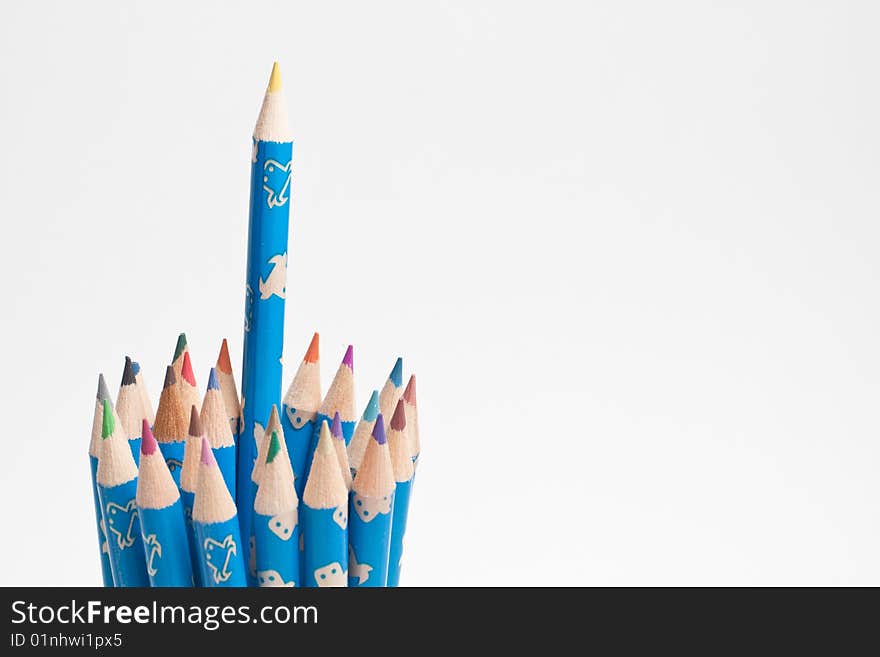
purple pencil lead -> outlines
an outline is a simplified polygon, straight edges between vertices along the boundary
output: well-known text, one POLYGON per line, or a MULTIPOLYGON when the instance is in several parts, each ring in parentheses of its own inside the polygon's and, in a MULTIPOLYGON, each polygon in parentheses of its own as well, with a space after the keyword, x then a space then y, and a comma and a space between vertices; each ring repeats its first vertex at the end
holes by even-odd
POLYGON ((353 373, 353 345, 349 345, 345 353, 342 363, 349 367, 353 373))
POLYGON ((372 435, 373 438, 378 444, 383 445, 387 442, 383 416, 380 412, 377 416, 375 424, 373 428, 372 435))

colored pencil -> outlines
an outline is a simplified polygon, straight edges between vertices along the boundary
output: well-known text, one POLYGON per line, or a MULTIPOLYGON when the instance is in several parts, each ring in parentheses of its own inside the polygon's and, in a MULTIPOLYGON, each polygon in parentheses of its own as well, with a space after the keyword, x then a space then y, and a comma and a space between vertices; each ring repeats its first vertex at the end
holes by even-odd
POLYGON ((237 500, 243 535, 249 535, 255 488, 248 483, 256 452, 255 429, 258 424, 265 426, 273 404, 280 406, 284 318, 286 290, 287 255, 292 157, 292 141, 278 63, 273 68, 253 135, 248 240, 242 381, 242 405, 243 425, 239 445, 237 500))
POLYGON ((107 531, 109 559, 115 587, 149 586, 149 582, 145 562, 136 497, 138 470, 109 399, 104 399, 103 406, 101 445, 96 477, 104 524, 107 531))
POLYGON ((202 440, 204 433, 198 413, 191 407, 190 421, 185 444, 183 463, 180 480, 180 491, 192 570, 195 586, 202 586, 202 573, 198 558, 197 541, 193 527, 192 516, 195 494, 197 489, 202 440))
POLYGON ((271 430, 267 439, 268 446, 255 498, 253 522, 256 558, 257 581, 260 587, 291 587, 300 585, 299 566, 299 548, 298 501, 294 488, 293 472, 283 447, 284 439, 280 434, 280 425, 277 430, 271 430))
POLYGON ((298 496, 301 500, 305 482, 305 468, 310 446, 315 429, 315 420, 321 404, 321 393, 319 347, 319 335, 316 331, 283 400, 282 411, 282 426, 285 440, 295 476, 295 488, 298 496))
POLYGON ((355 409, 353 363, 353 346, 349 345, 320 407, 316 418, 316 422, 307 457, 304 475, 307 481, 314 451, 318 441, 321 422, 326 421, 330 424, 335 413, 339 412, 346 446, 350 441, 354 433, 355 423, 355 409))
POLYGON ((145 416, 148 420, 151 428, 155 420, 155 415, 152 403, 145 381, 142 369, 138 362, 133 361, 132 365, 135 376, 137 386, 142 397, 143 408, 145 416))
POLYGON ((348 446, 348 453, 349 461, 352 477, 354 477, 362 460, 365 449, 371 439, 372 433, 376 418, 380 412, 379 403, 379 392, 374 390, 360 420, 357 425, 352 439, 348 446))
POLYGON ((376 419, 371 440, 366 448, 362 462, 352 485, 349 512, 349 557, 348 580, 349 586, 385 587, 387 583, 392 517, 395 489, 395 480, 385 432, 383 417, 380 412, 376 419))
MULTIPOLYGON (((268 424, 265 429, 257 422, 255 426, 255 441, 257 445, 257 454, 251 470, 250 480, 247 485, 251 486, 256 491, 261 479, 262 473, 265 467, 270 438, 273 433, 278 433, 282 438, 281 448, 285 455, 286 460, 282 459, 282 463, 290 464, 279 416, 277 406, 273 405, 271 410, 268 424)), ((248 557, 248 569, 249 585, 257 586, 256 556, 249 550, 248 557)), ((249 530, 247 534, 249 541, 249 547, 253 545, 255 541, 253 530, 252 512, 248 521, 249 530)), ((291 477, 293 477, 292 466, 291 467, 291 477)), ((243 510, 238 510, 240 516, 243 510)))
POLYGON ((234 441, 238 445, 241 425, 241 405, 230 359, 227 340, 224 338, 222 342, 216 365, 217 375, 223 397, 230 426, 234 441))
POLYGON ((172 359, 172 366, 174 370, 176 380, 180 378, 183 362, 183 356, 188 350, 188 342, 185 333, 180 333, 177 340, 172 359))
POLYGON ((206 392, 202 406, 200 417, 204 433, 212 447, 214 455, 231 495, 235 496, 236 480, 236 449, 224 401, 215 369, 211 368, 206 392))
POLYGON ((157 409, 153 432, 175 482, 179 485, 184 453, 185 441, 189 424, 188 420, 190 415, 189 408, 185 406, 181 397, 181 389, 176 383, 176 377, 172 366, 167 366, 165 378, 157 409))
POLYGON ((136 464, 138 463, 140 455, 141 429, 145 413, 143 405, 143 398, 141 392, 138 388, 131 358, 126 356, 122 379, 116 401, 116 411, 121 423, 123 431, 127 438, 136 464))
POLYGON ((333 445, 337 455, 338 462, 347 490, 350 490, 352 482, 352 476, 348 460, 347 450, 341 425, 340 415, 337 411, 330 426, 333 445))
POLYGON ((385 418, 389 418, 393 413, 402 392, 403 361, 401 357, 398 357, 391 371, 387 380, 380 391, 380 396, 379 400, 380 412, 385 418))
POLYGON ((406 432, 406 416, 404 400, 400 398, 390 423, 387 438, 394 476, 396 482, 392 518, 392 524, 387 587, 398 587, 403 553, 403 546, 409 508, 411 491, 414 474, 414 465, 409 441, 406 432))
POLYGON ((200 462, 197 487, 192 515, 194 530, 197 541, 197 553, 204 585, 210 587, 242 587, 247 585, 240 532, 235 503, 227 490, 207 439, 203 437, 200 452, 200 462))
POLYGON ((347 587, 348 505, 348 489, 341 474, 331 432, 325 420, 319 430, 319 439, 301 506, 303 529, 303 586, 316 587, 347 587))
POLYGON ((188 541, 179 491, 160 452, 147 420, 143 418, 141 450, 136 497, 139 512, 147 573, 152 587, 193 586, 193 580, 188 541))
POLYGON ((190 357, 189 352, 185 351, 183 355, 181 371, 178 381, 181 391, 181 398, 186 409, 194 406, 200 411, 201 400, 199 395, 190 357))
POLYGON ((109 392, 103 374, 99 374, 98 383, 91 435, 89 446, 89 457, 94 505, 103 585, 107 587, 113 587, 113 578, 110 564, 106 531, 102 517, 101 504, 98 494, 98 488, 96 477, 102 437, 104 401, 110 401, 109 392))
POLYGON ((410 444, 410 450, 413 462, 417 464, 420 453, 420 442, 417 401, 416 396, 416 378, 414 373, 410 378, 404 392, 403 397, 405 403, 407 432, 407 438, 410 444))
MULTIPOLYGON (((269 422, 265 430, 261 426, 257 425, 257 430, 258 450, 257 457, 253 466, 251 477, 252 484, 256 488, 259 484, 261 480, 262 472, 265 467, 266 457, 269 445, 269 439, 273 432, 277 432, 283 440, 283 431, 277 407, 273 405, 270 415, 269 422)), ((283 462, 290 464, 286 443, 281 445, 281 450, 284 452, 285 458, 283 462)))

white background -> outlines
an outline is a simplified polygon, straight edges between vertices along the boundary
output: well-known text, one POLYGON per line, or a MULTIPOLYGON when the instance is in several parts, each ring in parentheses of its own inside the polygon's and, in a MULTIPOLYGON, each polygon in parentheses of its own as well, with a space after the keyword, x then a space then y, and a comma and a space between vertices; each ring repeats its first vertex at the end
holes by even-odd
POLYGON ((3 435, 0 468, 4 539, 0 542, 1 584, 98 584, 99 569, 86 453, 98 371, 105 372, 115 396, 125 353, 140 361, 155 400, 178 332, 187 331, 200 388, 224 335, 240 363, 251 132, 274 58, 282 65, 295 141, 294 214, 291 232, 284 387, 315 330, 321 331, 324 385, 328 384, 347 343, 354 342, 359 411, 399 354, 418 375, 423 452, 414 494, 403 579, 409 585, 668 584, 880 584, 878 269, 880 145, 877 4, 836 2, 239 3, 238 7, 151 2, 5 3, 0 11, 0 172, 3 435))

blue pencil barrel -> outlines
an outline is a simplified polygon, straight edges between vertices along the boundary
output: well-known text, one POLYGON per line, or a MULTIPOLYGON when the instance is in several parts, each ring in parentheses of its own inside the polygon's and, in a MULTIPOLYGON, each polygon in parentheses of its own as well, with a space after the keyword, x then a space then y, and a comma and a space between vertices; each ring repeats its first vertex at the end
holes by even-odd
POLYGON ((136 478, 117 486, 111 487, 98 486, 99 499, 101 504, 102 516, 107 533, 107 540, 109 559, 114 585, 118 587, 146 587, 150 585, 145 563, 138 511, 135 500, 137 484, 136 478))
POLYGON ((141 444, 142 439, 139 435, 138 437, 131 439, 128 441, 130 449, 132 453, 136 465, 139 465, 141 444))
POLYGON ((306 461, 314 431, 315 422, 311 419, 306 420, 293 409, 283 404, 281 420, 287 450, 295 476, 294 484, 298 499, 301 499, 306 480, 305 475, 306 461))
POLYGON ((392 520, 391 541, 389 560, 387 587, 398 587, 399 583, 403 550, 403 542, 406 529, 409 503, 413 479, 401 482, 397 482, 394 497, 392 520))
POLYGON ((278 516, 267 516, 255 512, 253 516, 253 524, 256 554, 256 579, 260 587, 277 586, 300 586, 299 559, 299 541, 300 531, 297 521, 297 514, 295 510, 278 516))
POLYGON ((179 441, 175 442, 159 443, 159 448, 165 460, 169 470, 176 485, 180 488, 180 479, 184 456, 185 441, 179 441))
POLYGON ((109 551, 106 533, 103 523, 102 510, 102 506, 99 498, 96 477, 98 462, 97 457, 89 456, 90 464, 96 521, 99 545, 99 552, 101 567, 103 585, 106 587, 114 587, 112 572, 109 557, 109 551))
POLYGON ((193 522, 196 537, 198 561, 204 586, 211 587, 243 587, 247 585, 243 547, 237 516, 233 517, 226 521, 217 523, 207 523, 193 522))
POLYGON ((161 509, 140 509, 140 519, 146 567, 151 586, 156 587, 188 587, 193 585, 192 568, 189 551, 189 545, 186 533, 183 508, 180 500, 176 500, 172 505, 161 509))
POLYGON ((243 427, 239 443, 237 503, 242 534, 250 535, 255 490, 250 478, 256 453, 254 438, 255 423, 266 426, 273 404, 280 406, 283 339, 292 156, 292 142, 276 142, 254 141, 252 164, 244 332, 244 351, 242 375, 243 427))
POLYGON ((314 509, 301 502, 300 506, 303 528, 302 585, 309 587, 344 587, 348 585, 347 579, 348 557, 347 551, 348 543, 348 510, 346 506, 327 509, 314 509))
POLYGON ((231 496, 235 499, 237 482, 236 481, 236 449, 235 445, 213 448, 214 456, 231 496))
POLYGON ((393 508, 395 494, 393 490, 389 495, 379 498, 365 498, 353 492, 350 497, 349 518, 349 557, 348 580, 349 586, 384 587, 387 583, 393 508))
POLYGON ((194 530, 192 516, 192 512, 194 501, 194 493, 185 490, 181 488, 180 492, 184 518, 184 522, 187 540, 194 586, 203 586, 201 571, 198 558, 197 541, 194 530))

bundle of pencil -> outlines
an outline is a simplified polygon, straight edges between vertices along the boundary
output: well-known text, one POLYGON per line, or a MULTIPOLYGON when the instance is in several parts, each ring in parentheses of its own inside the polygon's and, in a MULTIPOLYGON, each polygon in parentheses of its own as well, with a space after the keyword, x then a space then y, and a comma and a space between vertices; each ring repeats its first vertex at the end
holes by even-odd
POLYGON ((319 337, 316 332, 282 400, 281 378, 293 146, 279 68, 275 63, 253 135, 241 395, 239 399, 227 341, 223 340, 215 365, 208 370, 204 397, 200 396, 186 334, 179 335, 154 414, 140 364, 127 357, 115 406, 100 373, 89 451, 101 573, 104 586, 218 586, 398 587, 412 486, 420 449, 414 374, 403 389, 403 359, 398 357, 381 391, 375 389, 358 421, 355 402, 354 348, 349 344, 326 395, 321 391, 319 337))

